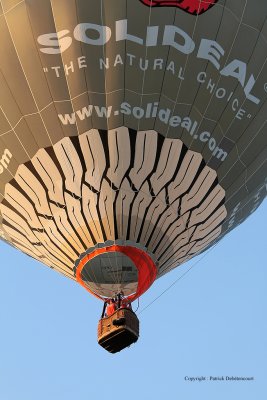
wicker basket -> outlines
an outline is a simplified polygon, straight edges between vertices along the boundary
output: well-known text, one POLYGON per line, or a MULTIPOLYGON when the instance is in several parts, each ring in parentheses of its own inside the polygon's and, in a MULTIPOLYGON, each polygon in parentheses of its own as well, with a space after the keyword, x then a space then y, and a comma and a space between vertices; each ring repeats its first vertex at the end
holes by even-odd
POLYGON ((104 348, 111 353, 116 353, 129 346, 133 343, 137 341, 139 336, 139 321, 136 315, 132 310, 125 308, 121 308, 114 313, 110 316, 101 319, 98 324, 98 343, 104 348))

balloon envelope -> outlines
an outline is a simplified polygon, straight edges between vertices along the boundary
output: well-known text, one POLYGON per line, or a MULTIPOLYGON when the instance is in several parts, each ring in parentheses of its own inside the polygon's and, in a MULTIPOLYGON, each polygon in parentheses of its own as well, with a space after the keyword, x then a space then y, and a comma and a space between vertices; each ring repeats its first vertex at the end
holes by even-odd
POLYGON ((209 247, 242 222, 257 208, 266 196, 266 180, 267 138, 266 133, 267 61, 267 2, 262 0, 218 1, 185 0, 181 2, 158 0, 56 0, 2 0, 0 9, 0 235, 3 240, 50 267, 79 282, 98 297, 109 297, 120 291, 134 299, 147 290, 154 280, 209 247))

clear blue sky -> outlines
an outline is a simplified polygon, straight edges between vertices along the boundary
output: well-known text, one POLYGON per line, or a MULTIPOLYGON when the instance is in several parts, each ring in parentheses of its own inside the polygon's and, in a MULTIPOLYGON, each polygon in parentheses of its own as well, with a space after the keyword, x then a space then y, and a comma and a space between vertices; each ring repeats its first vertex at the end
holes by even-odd
MULTIPOLYGON (((230 400, 259 400, 267 398, 267 321, 266 317, 267 299, 267 238, 266 232, 267 214, 267 201, 241 226, 231 233, 199 262, 186 276, 140 315, 141 325, 141 337, 137 344, 116 355, 110 355, 97 345, 96 338, 97 321, 101 311, 101 303, 88 295, 83 288, 2 243, 0 247, 1 279, 0 284, 0 316, 1 320, 0 341, 0 400, 87 400, 112 398, 135 399, 230 400), (254 382, 185 382, 185 377, 227 376, 254 376, 254 382)), ((192 265, 198 260, 194 259, 157 282, 141 300, 139 312, 192 265)))

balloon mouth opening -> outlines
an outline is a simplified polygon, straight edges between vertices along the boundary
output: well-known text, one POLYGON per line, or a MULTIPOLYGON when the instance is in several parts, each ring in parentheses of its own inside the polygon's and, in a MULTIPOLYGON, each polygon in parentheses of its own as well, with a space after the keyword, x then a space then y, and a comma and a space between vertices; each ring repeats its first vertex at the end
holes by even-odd
POLYGON ((126 296, 136 293, 138 284, 138 271, 132 260, 126 255, 117 251, 111 251, 96 255, 85 263, 81 272, 81 277, 84 283, 89 287, 91 291, 105 298, 110 298, 114 296, 114 294, 122 292, 126 296))
POLYGON ((156 278, 157 272, 156 266, 150 256, 144 251, 133 246, 124 246, 115 245, 107 247, 98 248, 81 259, 76 270, 76 280, 88 291, 96 297, 104 301, 115 296, 116 294, 121 293, 127 298, 132 301, 141 296, 152 284, 156 278))

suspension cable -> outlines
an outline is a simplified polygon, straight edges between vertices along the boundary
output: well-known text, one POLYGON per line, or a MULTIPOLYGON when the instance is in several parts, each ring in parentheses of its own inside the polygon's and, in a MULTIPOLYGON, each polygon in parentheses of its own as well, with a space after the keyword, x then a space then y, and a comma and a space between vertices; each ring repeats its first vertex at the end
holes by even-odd
MULTIPOLYGON (((139 312, 138 315, 139 315, 145 311, 147 309, 161 297, 174 286, 186 275, 187 275, 189 271, 190 271, 212 251, 220 242, 220 241, 216 243, 210 249, 206 251, 204 255, 198 260, 186 271, 169 285, 166 289, 153 300, 139 312)), ((139 306, 138 304, 138 307, 136 311, 138 310, 139 306)))
MULTIPOLYGON (((136 310, 134 312, 136 313, 138 311, 140 303, 140 299, 138 296, 138 304, 136 310)), ((142 312, 142 311, 141 310, 141 312, 142 312)), ((140 313, 139 312, 139 314, 140 314, 140 313)))

